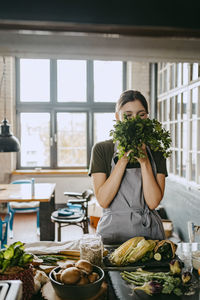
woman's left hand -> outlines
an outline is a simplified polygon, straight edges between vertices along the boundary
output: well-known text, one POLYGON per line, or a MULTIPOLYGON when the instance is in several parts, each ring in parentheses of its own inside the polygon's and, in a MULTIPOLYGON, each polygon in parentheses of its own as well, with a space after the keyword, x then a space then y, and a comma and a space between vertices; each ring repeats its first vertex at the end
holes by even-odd
POLYGON ((146 146, 143 142, 143 144, 141 148, 142 151, 145 157, 142 158, 140 157, 141 158, 135 157, 138 161, 140 164, 141 164, 147 161, 148 160, 147 149, 146 151, 146 146))

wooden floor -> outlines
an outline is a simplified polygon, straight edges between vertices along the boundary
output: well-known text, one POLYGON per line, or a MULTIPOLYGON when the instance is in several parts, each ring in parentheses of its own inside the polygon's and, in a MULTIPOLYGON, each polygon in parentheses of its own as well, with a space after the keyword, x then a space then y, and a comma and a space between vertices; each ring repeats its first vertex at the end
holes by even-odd
MULTIPOLYGON (((13 232, 14 234, 12 239, 11 240, 8 236, 8 245, 14 242, 19 241, 26 243, 31 242, 35 242, 40 240, 38 234, 37 236, 36 217, 36 213, 16 213, 14 217, 13 232)), ((82 230, 80 227, 76 226, 69 226, 61 229, 61 241, 64 241, 77 239, 81 238, 82 234, 82 230)), ((95 233, 95 229, 94 228, 90 226, 89 229, 89 233, 95 233)), ((57 241, 57 234, 55 240, 57 241)))

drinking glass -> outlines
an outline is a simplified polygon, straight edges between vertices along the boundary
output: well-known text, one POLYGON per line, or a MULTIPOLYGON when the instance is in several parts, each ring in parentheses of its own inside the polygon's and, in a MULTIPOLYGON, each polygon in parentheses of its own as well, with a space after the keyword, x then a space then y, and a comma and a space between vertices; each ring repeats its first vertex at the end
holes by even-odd
POLYGON ((182 243, 178 244, 177 254, 182 261, 183 261, 184 265, 184 271, 187 271, 192 272, 193 268, 192 259, 192 243, 182 243))

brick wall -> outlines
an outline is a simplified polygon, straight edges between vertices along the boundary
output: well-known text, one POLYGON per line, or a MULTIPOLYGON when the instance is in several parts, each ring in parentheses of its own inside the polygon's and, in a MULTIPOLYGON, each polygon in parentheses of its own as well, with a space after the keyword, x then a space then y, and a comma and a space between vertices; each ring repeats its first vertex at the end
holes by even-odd
MULTIPOLYGON (((150 80, 149 75, 149 63, 135 62, 128 62, 127 67, 127 89, 132 89, 140 91, 145 97, 149 103, 150 89, 149 80, 150 80)), ((149 108, 150 108, 150 104, 149 104, 149 108)))

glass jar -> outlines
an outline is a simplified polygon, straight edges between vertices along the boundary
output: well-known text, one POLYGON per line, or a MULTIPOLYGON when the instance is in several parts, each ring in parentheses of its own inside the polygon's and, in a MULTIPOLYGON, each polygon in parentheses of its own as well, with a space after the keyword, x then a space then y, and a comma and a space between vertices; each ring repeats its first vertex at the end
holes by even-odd
POLYGON ((86 260, 95 265, 100 266, 102 265, 103 253, 103 245, 102 240, 100 235, 96 234, 84 234, 81 239, 80 242, 80 259, 82 259, 86 260))

